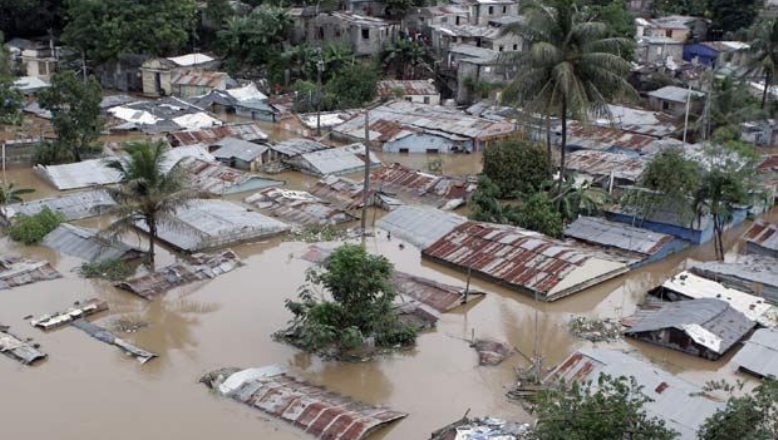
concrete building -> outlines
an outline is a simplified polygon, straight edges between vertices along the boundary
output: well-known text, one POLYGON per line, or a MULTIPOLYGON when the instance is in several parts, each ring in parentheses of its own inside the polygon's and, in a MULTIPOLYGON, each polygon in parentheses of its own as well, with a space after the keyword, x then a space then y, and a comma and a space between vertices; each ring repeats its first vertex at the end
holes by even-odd
MULTIPOLYGON (((317 151, 302 154, 283 161, 289 166, 304 173, 319 176, 335 175, 336 176, 360 172, 365 169, 365 145, 357 143, 353 145, 342 147, 324 149, 317 151)), ((377 156, 369 152, 370 168, 380 167, 381 163, 377 156)))
POLYGON ((707 41, 699 43, 684 45, 683 56, 683 60, 704 65, 709 66, 715 69, 727 66, 731 68, 736 68, 745 66, 748 62, 748 50, 750 46, 746 43, 735 41, 707 41))
POLYGON ((648 20, 638 19, 637 39, 644 36, 655 37, 666 37, 685 44, 692 39, 705 39, 708 27, 708 21, 701 17, 671 15, 648 20))
POLYGON ((706 95, 701 92, 675 86, 667 86, 654 91, 648 92, 649 102, 649 106, 652 110, 664 112, 677 116, 681 116, 685 114, 690 93, 691 97, 690 103, 692 111, 700 110, 702 104, 701 100, 706 95))
POLYGON ((172 72, 170 81, 172 94, 184 98, 188 98, 205 95, 215 90, 226 90, 229 79, 228 75, 224 72, 208 71, 196 69, 178 69, 172 72))
POLYGON ((228 137, 218 141, 213 145, 219 148, 212 152, 213 156, 219 161, 231 167, 248 171, 259 171, 263 165, 269 161, 269 147, 266 145, 253 143, 242 139, 228 137))
POLYGON ((433 80, 383 80, 378 82, 377 89, 377 95, 383 99, 402 99, 410 102, 435 105, 440 104, 440 94, 435 85, 433 80))
POLYGON ((211 56, 200 53, 195 53, 176 57, 150 59, 143 63, 140 69, 142 80, 142 94, 149 96, 168 96, 174 93, 172 81, 175 70, 183 69, 214 70, 219 66, 219 61, 211 56))
POLYGON ((14 38, 5 43, 10 52, 11 60, 21 64, 24 76, 33 77, 39 77, 47 79, 57 70, 61 56, 61 48, 55 46, 53 41, 49 40, 48 42, 27 40, 20 38, 14 38))
POLYGON ((377 55, 393 40, 398 29, 398 25, 379 18, 343 12, 335 12, 321 13, 311 16, 303 11, 296 12, 292 14, 294 25, 292 40, 293 44, 305 43, 320 47, 326 44, 344 44, 350 47, 356 56, 372 56, 377 55))
POLYGON ((470 23, 476 25, 487 25, 489 21, 498 18, 508 16, 517 16, 519 11, 519 2, 512 0, 457 0, 452 2, 453 3, 469 9, 470 23))
POLYGON ((684 43, 665 36, 646 36, 638 39, 636 43, 635 56, 639 64, 659 64, 664 65, 669 58, 680 62, 684 54, 684 43))

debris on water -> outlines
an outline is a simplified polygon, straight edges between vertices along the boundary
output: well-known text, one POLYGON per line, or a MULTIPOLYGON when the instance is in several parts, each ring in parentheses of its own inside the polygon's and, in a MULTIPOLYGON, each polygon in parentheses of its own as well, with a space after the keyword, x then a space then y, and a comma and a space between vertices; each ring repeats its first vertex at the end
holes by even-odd
POLYGON ((531 438, 531 426, 527 423, 521 423, 508 421, 494 417, 487 417, 470 419, 465 417, 432 433, 430 440, 521 440, 531 438))
POLYGON ((512 354, 512 351, 507 344, 491 340, 480 339, 471 344, 478 354, 480 366, 494 366, 498 365, 506 358, 512 354))
POLYGON ((148 327, 149 325, 147 322, 137 319, 123 317, 114 319, 111 323, 111 327, 114 331, 128 333, 134 333, 148 327))
POLYGON ((44 315, 37 318, 31 317, 28 319, 31 325, 46 330, 50 330, 70 324, 73 320, 84 318, 91 315, 108 310, 108 303, 102 300, 94 298, 86 300, 83 304, 79 301, 76 301, 73 306, 64 311, 44 315))
POLYGON ((4 354, 13 359, 15 359, 26 365, 30 365, 39 360, 45 359, 47 355, 39 351, 40 345, 31 343, 32 339, 30 338, 23 339, 8 332, 9 326, 0 325, 0 353, 4 354))
POLYGON ((593 342, 610 342, 615 341, 621 338, 621 326, 619 322, 608 318, 603 320, 595 319, 591 319, 581 316, 575 316, 568 323, 568 330, 575 336, 593 342))
POLYGON ((72 326, 81 330, 98 340, 107 344, 112 345, 118 348, 128 355, 133 357, 138 360, 142 365, 150 360, 157 357, 157 355, 137 347, 130 343, 115 336, 105 329, 95 324, 81 319, 73 321, 72 326))
POLYGON ((325 225, 318 225, 303 227, 293 228, 287 236, 285 241, 301 241, 307 243, 325 242, 342 240, 348 237, 348 234, 346 230, 338 228, 332 225, 327 224, 325 225))

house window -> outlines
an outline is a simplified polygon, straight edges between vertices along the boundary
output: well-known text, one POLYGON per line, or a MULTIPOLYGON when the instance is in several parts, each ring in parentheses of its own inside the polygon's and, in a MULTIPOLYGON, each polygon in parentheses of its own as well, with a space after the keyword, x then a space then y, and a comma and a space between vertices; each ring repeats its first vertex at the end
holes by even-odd
POLYGON ((499 47, 498 45, 498 50, 499 52, 503 52, 504 50, 504 46, 500 45, 499 47))
POLYGON ((456 25, 460 25, 460 18, 458 15, 455 19, 455 23, 456 25))
POLYGON ((362 39, 368 40, 370 37, 370 29, 368 28, 363 28, 361 29, 362 39))
POLYGON ((507 13, 507 6, 503 6, 502 9, 502 13, 505 14, 507 13))
POLYGON ((409 153, 409 149, 407 148, 400 148, 399 151, 400 154, 407 154, 409 153))
POLYGON ((404 97, 405 101, 412 102, 412 97, 410 96, 406 96, 404 97))
POLYGON ((320 26, 317 29, 317 39, 322 40, 324 39, 324 28, 320 26))
POLYGON ((518 44, 513 44, 513 50, 516 51, 518 50, 518 44))
POLYGON ((426 104, 430 104, 430 98, 429 96, 425 96, 423 99, 423 103, 426 104))
POLYGON ((441 23, 447 23, 448 19, 448 17, 443 17, 440 19, 441 23))
POLYGON ((665 110, 669 110, 670 108, 670 103, 666 101, 663 101, 662 104, 662 109, 665 110))
POLYGON ((439 149, 426 149, 426 153, 429 154, 437 154, 439 153, 439 149))
POLYGON ((488 9, 488 15, 493 15, 494 13, 494 8, 493 6, 489 6, 488 9))

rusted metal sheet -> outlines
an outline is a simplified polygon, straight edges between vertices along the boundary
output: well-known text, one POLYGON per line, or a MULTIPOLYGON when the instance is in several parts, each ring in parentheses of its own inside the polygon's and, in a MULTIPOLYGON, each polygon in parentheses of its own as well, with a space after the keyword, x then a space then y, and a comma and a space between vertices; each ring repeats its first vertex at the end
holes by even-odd
POLYGON ((329 206, 321 200, 309 193, 302 191, 296 191, 277 188, 269 188, 246 198, 244 201, 262 209, 268 209, 272 215, 293 223, 306 226, 321 225, 335 225, 355 220, 357 218, 343 210, 329 206))
POLYGON ((647 149, 657 139, 653 136, 634 133, 617 128, 588 125, 584 126, 576 124, 569 130, 567 145, 572 146, 576 146, 590 150, 606 150, 612 148, 618 148, 633 151, 637 153, 645 154, 647 149))
POLYGON ((78 328, 96 339, 109 345, 115 346, 130 356, 134 357, 142 364, 144 364, 158 355, 142 349, 124 340, 117 337, 107 330, 93 323, 80 319, 78 319, 72 322, 72 326, 78 328))
POLYGON ((205 145, 212 145, 225 138, 230 137, 250 141, 262 141, 269 138, 255 123, 244 123, 242 124, 231 124, 200 130, 192 130, 173 132, 168 135, 171 143, 174 147, 200 144, 205 145))
POLYGON ((201 69, 177 69, 173 71, 171 79, 171 84, 181 86, 190 86, 207 87, 213 89, 225 85, 228 75, 224 72, 200 70, 201 69))
POLYGON ((8 327, 0 325, 0 352, 11 358, 19 361, 26 365, 30 365, 35 362, 44 359, 47 355, 39 351, 36 346, 8 332, 8 327))
POLYGON ((299 380, 287 374, 283 368, 271 366, 269 367, 236 371, 232 370, 211 373, 202 380, 209 386, 217 390, 223 395, 253 407, 275 418, 285 421, 318 438, 324 439, 357 440, 365 438, 378 427, 407 416, 407 414, 386 408, 368 405, 329 391, 322 387, 299 380))
POLYGON ((114 285, 149 300, 173 288, 201 280, 211 279, 235 269, 243 264, 238 256, 234 251, 228 249, 217 254, 207 254, 201 253, 193 254, 185 260, 166 267, 156 272, 138 277, 114 285))
POLYGON ((509 356, 513 353, 508 345, 504 343, 496 341, 483 339, 478 339, 472 345, 478 354, 479 360, 479 365, 484 366, 494 366, 498 365, 509 356))
POLYGON ((377 94, 381 97, 393 98, 397 96, 396 91, 401 89, 403 96, 421 95, 423 96, 438 95, 439 93, 433 82, 425 80, 383 80, 378 82, 377 87, 377 94))
POLYGON ((208 162, 200 159, 193 159, 185 161, 182 165, 187 171, 190 177, 192 185, 205 192, 216 195, 230 194, 265 188, 269 186, 280 186, 284 182, 265 178, 249 173, 235 169, 219 163, 208 162))
POLYGON ((763 172, 778 171, 778 155, 770 155, 765 158, 757 167, 757 171, 763 172))
MULTIPOLYGON (((339 208, 349 211, 355 210, 362 207, 362 199, 363 185, 347 178, 336 176, 327 176, 317 182, 311 190, 311 193, 315 196, 328 201, 339 208)), ((370 196, 374 195, 374 190, 372 190, 370 196)))
POLYGON ((540 299, 552 301, 574 293, 626 272, 629 268, 626 264, 601 258, 584 249, 565 244, 538 233, 510 226, 471 222, 459 226, 422 251, 424 257, 465 270, 471 269, 474 274, 525 293, 538 294, 540 299))
POLYGON ((23 259, 23 258, 15 256, 2 256, 0 259, 0 290, 8 289, 19 286, 33 283, 41 281, 57 279, 63 277, 48 262, 23 259))
POLYGON ((778 226, 774 224, 761 221, 756 221, 744 235, 747 245, 747 251, 752 253, 778 257, 778 226))
POLYGON ((82 302, 78 302, 73 306, 62 312, 56 312, 52 314, 47 314, 30 320, 31 325, 45 330, 49 330, 64 326, 69 324, 76 320, 105 311, 109 309, 107 302, 96 298, 92 298, 82 302))
POLYGON ((640 157, 632 157, 625 154, 602 151, 580 150, 567 154, 567 166, 569 170, 596 177, 608 176, 612 173, 614 178, 631 182, 636 182, 647 165, 647 160, 640 157))
POLYGON ((423 204, 443 209, 454 209, 464 204, 471 197, 477 186, 464 177, 439 176, 407 168, 399 164, 394 164, 387 167, 383 167, 371 175, 371 184, 376 190, 390 195, 397 194, 401 200, 423 204))

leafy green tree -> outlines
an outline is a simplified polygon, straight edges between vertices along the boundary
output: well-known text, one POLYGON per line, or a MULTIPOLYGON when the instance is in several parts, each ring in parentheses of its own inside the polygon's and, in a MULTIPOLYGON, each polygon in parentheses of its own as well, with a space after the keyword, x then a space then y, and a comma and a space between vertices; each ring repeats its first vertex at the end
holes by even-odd
POLYGON ((253 73, 259 72, 282 53, 282 44, 291 30, 292 20, 284 8, 265 5, 261 5, 247 15, 233 17, 227 21, 226 28, 218 32, 218 42, 228 70, 234 73, 244 72, 253 73))
POLYGON ((546 153, 541 145, 516 139, 511 139, 491 146, 484 151, 483 160, 483 172, 499 189, 498 198, 505 198, 516 197, 522 194, 531 194, 540 190, 544 182, 550 177, 547 170, 549 169, 546 153))
POLYGON ((634 38, 636 31, 635 16, 631 13, 627 7, 627 2, 620 0, 613 0, 600 4, 595 4, 591 6, 591 11, 595 20, 600 21, 608 25, 613 36, 621 37, 630 39, 634 38))
POLYGON ((379 77, 375 69, 361 64, 355 64, 341 69, 338 74, 328 82, 325 87, 326 93, 333 96, 336 108, 340 109, 357 108, 361 107, 375 99, 376 93, 376 89, 379 77))
POLYGON ((699 16, 705 15, 707 8, 708 0, 653 0, 652 5, 652 12, 654 16, 680 15, 699 16))
POLYGON ((118 186, 105 187, 107 191, 117 203, 119 208, 116 221, 108 228, 108 233, 115 234, 132 229, 139 221, 145 225, 149 233, 149 247, 148 256, 152 269, 155 261, 155 245, 158 238, 158 228, 160 224, 173 221, 177 209, 184 207, 200 194, 189 185, 189 179, 185 169, 176 163, 169 171, 165 172, 164 165, 167 155, 167 148, 164 142, 160 141, 153 144, 146 142, 125 144, 124 150, 128 157, 109 161, 107 166, 120 172, 121 178, 118 186))
POLYGON ((609 114, 607 104, 609 99, 636 96, 635 91, 625 78, 630 73, 630 65, 620 54, 634 45, 632 40, 610 36, 610 30, 605 23, 590 21, 587 13, 580 11, 573 0, 550 0, 544 3, 534 0, 529 0, 520 7, 525 20, 506 26, 504 32, 518 35, 534 43, 529 51, 503 54, 501 60, 505 63, 514 66, 517 71, 515 78, 503 92, 503 102, 521 106, 525 112, 547 115, 559 115, 561 119, 561 156, 560 167, 563 177, 566 171, 567 128, 569 118, 586 121, 590 114, 609 114))
POLYGON ((50 33, 58 34, 62 27, 64 15, 63 10, 63 0, 0 0, 0 31, 11 37, 35 37, 50 33))
POLYGON ((65 0, 67 21, 62 36, 63 42, 79 51, 88 59, 98 64, 118 59, 119 55, 127 53, 157 56, 167 56, 175 54, 185 48, 195 24, 196 14, 196 2, 192 0, 65 0))
POLYGON ((62 155, 72 161, 80 162, 85 154, 99 151, 99 147, 95 145, 100 135, 104 122, 100 114, 100 103, 102 99, 102 89, 95 78, 91 77, 85 82, 73 72, 65 70, 56 73, 51 79, 51 87, 41 91, 38 96, 38 100, 42 108, 49 110, 52 114, 52 123, 57 139, 54 145, 62 155))
POLYGON ((477 188, 469 202, 470 210, 470 218, 477 221, 505 224, 510 224, 515 220, 514 213, 511 206, 501 204, 498 199, 500 195, 500 188, 492 182, 490 178, 484 174, 478 176, 478 183, 477 188))
POLYGON ((542 192, 536 192, 525 199, 523 203, 517 210, 515 217, 515 225, 523 228, 539 232, 545 235, 556 238, 561 238, 563 230, 563 220, 561 214, 556 209, 546 193, 542 192))
POLYGON ((555 206, 563 221, 568 222, 575 220, 580 215, 592 215, 600 212, 610 199, 609 194, 602 188, 593 186, 591 181, 587 180, 582 183, 577 183, 575 174, 568 174, 561 184, 553 185, 549 188, 548 193, 551 198, 551 203, 555 206))
POLYGON ((717 130, 726 129, 739 132, 741 123, 756 120, 768 118, 768 112, 761 108, 757 99, 750 93, 747 85, 742 81, 736 81, 729 77, 719 80, 714 80, 714 86, 708 118, 701 118, 696 125, 702 125, 702 121, 709 121, 714 135, 717 130))
MULTIPOLYGON (((20 91, 14 87, 14 82, 11 63, 10 54, 5 45, 0 44, 0 124, 20 124, 22 115, 21 108, 23 101, 23 97, 20 91)), ((0 43, 4 42, 4 35, 0 31, 0 43)))
POLYGON ((778 438, 778 381, 774 378, 766 378, 751 394, 741 397, 730 397, 725 408, 720 410, 705 421, 698 434, 699 440, 728 440, 732 439, 747 440, 769 440, 778 438))
POLYGON ((0 206, 4 206, 10 204, 23 202, 22 196, 28 194, 35 192, 35 189, 27 188, 16 188, 13 182, 3 183, 0 187, 0 206))
POLYGON ((434 71, 432 67, 434 60, 427 45, 419 41, 413 40, 406 38, 401 38, 396 40, 385 49, 381 56, 381 61, 383 68, 387 71, 394 71, 397 78, 407 80, 418 79, 424 77, 430 77, 434 71))
POLYGON ((709 0, 708 4, 708 8, 712 22, 711 32, 720 36, 728 33, 732 33, 751 26, 756 18, 761 4, 757 5, 757 0, 709 0))
POLYGON ((663 420, 648 415, 644 406, 651 400, 643 394, 642 390, 633 377, 614 377, 603 374, 595 382, 564 384, 560 387, 541 391, 537 397, 535 412, 537 423, 534 436, 537 440, 580 440, 603 439, 661 440, 670 440, 677 437, 677 433, 666 427, 663 420))
POLYGON ((366 338, 374 338, 377 346, 409 345, 414 343, 417 331, 400 323, 397 312, 392 304, 397 294, 391 281, 393 266, 384 256, 369 255, 362 246, 346 244, 336 249, 325 261, 322 268, 309 270, 306 279, 308 284, 301 288, 298 301, 287 300, 286 306, 294 316, 291 327, 277 335, 309 351, 320 352, 332 350, 347 351, 364 345, 366 338), (314 286, 325 289, 332 296, 332 301, 317 298, 314 286))
POLYGON ((7 229, 8 234, 12 240, 29 245, 38 244, 48 234, 64 222, 64 216, 59 212, 52 211, 49 207, 44 207, 39 213, 32 215, 19 215, 15 216, 11 224, 7 229))
POLYGON ((769 94, 770 87, 774 85, 778 71, 778 18, 759 20, 748 32, 748 37, 750 41, 748 72, 749 75, 758 74, 764 75, 765 86, 763 90, 762 101, 761 105, 764 110, 766 106, 769 94))
POLYGON ((235 12, 230 5, 230 0, 207 0, 206 7, 203 11, 203 15, 205 19, 218 29, 220 29, 225 25, 227 21, 235 15, 235 12))

